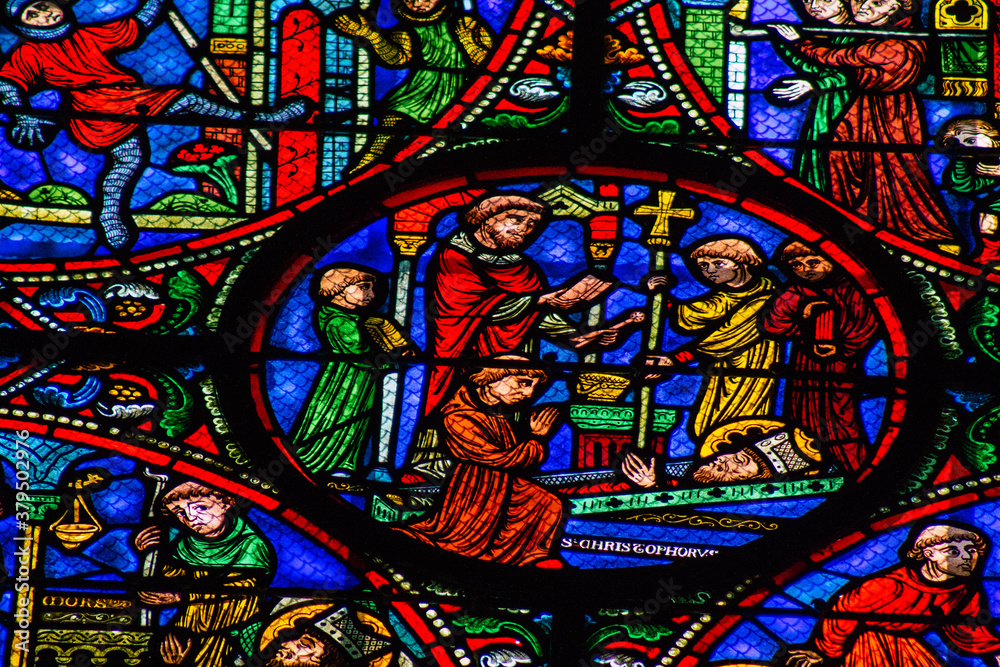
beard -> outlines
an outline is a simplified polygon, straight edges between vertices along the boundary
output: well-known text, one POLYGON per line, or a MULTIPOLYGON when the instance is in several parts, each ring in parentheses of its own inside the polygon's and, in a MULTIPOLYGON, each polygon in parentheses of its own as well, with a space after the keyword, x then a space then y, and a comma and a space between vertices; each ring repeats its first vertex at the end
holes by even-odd
POLYGON ((495 244, 498 249, 509 250, 519 250, 523 245, 524 239, 502 234, 491 229, 487 229, 487 233, 491 241, 495 244))

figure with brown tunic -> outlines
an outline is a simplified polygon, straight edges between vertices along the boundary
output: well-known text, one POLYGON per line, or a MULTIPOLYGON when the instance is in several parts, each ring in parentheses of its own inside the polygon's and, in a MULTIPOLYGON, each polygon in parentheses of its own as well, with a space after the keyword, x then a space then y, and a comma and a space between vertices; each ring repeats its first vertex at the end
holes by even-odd
POLYGON ((793 341, 790 364, 793 374, 785 393, 785 417, 815 433, 846 471, 857 471, 867 459, 867 440, 861 417, 858 392, 855 386, 859 371, 878 329, 878 321, 860 289, 824 255, 795 240, 780 250, 778 256, 797 278, 797 282, 778 295, 762 322, 767 333, 793 341))
MULTIPOLYGON (((846 144, 858 147, 830 151, 831 191, 832 197, 870 222, 917 241, 939 244, 945 252, 959 252, 956 244, 957 231, 945 210, 921 155, 926 137, 921 105, 914 93, 923 76, 927 45, 921 39, 875 35, 842 47, 821 39, 803 38, 794 27, 787 25, 770 26, 803 57, 818 64, 840 68, 852 76, 858 93, 843 114, 833 136, 833 144, 846 144)), ((899 31, 914 29, 915 0, 857 0, 852 7, 855 23, 899 31)))
MULTIPOLYGON (((531 412, 526 433, 513 419, 512 412, 536 395, 548 377, 543 371, 525 366, 530 358, 509 354, 493 357, 494 367, 484 367, 472 373, 465 384, 442 407, 444 443, 454 460, 440 506, 434 514, 399 530, 422 541, 459 554, 495 562, 551 568, 562 568, 563 562, 553 556, 552 548, 560 529, 564 510, 561 498, 528 478, 547 458, 548 452, 543 440, 551 431, 559 415, 558 407, 546 406, 531 412)), ((608 486, 603 492, 624 491, 631 484, 649 489, 655 482, 652 467, 631 453, 623 462, 622 472, 627 481, 608 486)))

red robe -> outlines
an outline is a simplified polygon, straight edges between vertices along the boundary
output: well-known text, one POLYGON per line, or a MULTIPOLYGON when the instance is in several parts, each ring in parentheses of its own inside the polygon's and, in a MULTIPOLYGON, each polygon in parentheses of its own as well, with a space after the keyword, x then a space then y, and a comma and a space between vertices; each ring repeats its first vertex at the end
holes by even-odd
POLYGON ((878 326, 877 320, 858 289, 846 278, 841 277, 819 284, 796 284, 779 295, 763 321, 766 332, 793 340, 791 364, 794 371, 810 376, 791 379, 785 391, 785 412, 791 421, 810 430, 819 437, 847 470, 856 471, 865 460, 864 431, 854 389, 854 377, 878 326), (809 318, 803 316, 809 303, 825 302, 832 307, 809 318), (817 344, 820 352, 829 356, 817 354, 817 344))
POLYGON ((445 443, 455 461, 440 509, 432 516, 400 530, 420 540, 466 556, 515 565, 527 564, 548 558, 563 515, 562 501, 558 497, 526 478, 529 469, 541 463, 546 457, 546 447, 536 440, 518 440, 506 417, 486 412, 486 407, 463 386, 442 408, 445 443))
MULTIPOLYGON (((944 210, 917 147, 925 145, 925 133, 920 104, 913 92, 920 79, 926 56, 926 44, 919 40, 874 37, 845 47, 830 47, 828 42, 801 40, 795 44, 804 56, 821 64, 845 68, 854 73, 858 94, 836 127, 833 142, 869 144, 849 150, 830 150, 831 185, 833 197, 865 218, 914 240, 954 242, 955 234, 950 219, 944 210), (902 152, 889 152, 897 144, 911 144, 902 152)), ((906 18, 891 27, 895 29, 907 28, 911 19, 906 18)))
POLYGON ((976 620, 989 615, 985 594, 979 585, 971 585, 958 577, 939 584, 926 582, 914 569, 904 566, 872 577, 841 594, 831 610, 835 613, 897 615, 894 620, 832 618, 824 620, 819 635, 815 641, 818 651, 829 658, 843 658, 844 667, 943 667, 942 659, 919 637, 943 617, 967 617, 950 623, 946 619, 940 629, 962 651, 980 655, 1000 652, 1000 638, 991 627, 976 620), (907 615, 914 620, 899 619, 907 615))
MULTIPOLYGON (((155 116, 184 91, 174 88, 145 87, 137 77, 124 71, 109 59, 107 54, 123 50, 135 43, 139 36, 139 25, 134 19, 128 18, 103 24, 76 29, 63 39, 51 42, 29 42, 19 45, 0 69, 0 77, 12 81, 31 95, 42 87, 68 92, 73 111, 89 114, 134 115, 155 116)), ((85 147, 98 150, 119 144, 141 126, 135 123, 74 117, 70 117, 70 129, 74 138, 85 147)))
MULTIPOLYGON (((433 307, 428 310, 428 325, 435 356, 447 359, 477 360, 483 357, 515 351, 521 346, 538 317, 537 308, 529 308, 521 316, 500 322, 492 321, 492 316, 502 303, 512 297, 540 294, 547 284, 539 267, 531 260, 523 257, 510 263, 499 263, 485 260, 454 243, 449 243, 433 259, 433 307)), ((434 411, 449 394, 455 375, 455 365, 432 366, 425 406, 425 415, 434 411)), ((500 258, 520 257, 516 255, 499 255, 500 258)))

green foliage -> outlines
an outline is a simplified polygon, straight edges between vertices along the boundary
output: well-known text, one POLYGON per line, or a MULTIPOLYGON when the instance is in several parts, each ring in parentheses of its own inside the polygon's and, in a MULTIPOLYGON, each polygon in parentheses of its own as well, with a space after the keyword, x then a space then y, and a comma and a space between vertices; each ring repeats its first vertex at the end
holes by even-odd
POLYGON ((534 651, 536 656, 542 656, 541 646, 535 635, 519 623, 495 618, 468 615, 457 618, 454 622, 456 626, 464 627, 467 633, 472 634, 486 633, 495 635, 505 629, 511 630, 525 639, 534 651))
POLYGON ((951 433, 958 424, 957 411, 952 407, 946 407, 942 412, 933 438, 931 451, 919 462, 916 469, 911 475, 904 487, 904 493, 911 493, 919 490, 934 471, 949 441, 951 433))
POLYGON ((676 119, 651 120, 649 121, 639 122, 620 111, 615 104, 609 104, 608 107, 615 121, 627 130, 634 132, 641 132, 653 134, 681 134, 681 129, 680 122, 676 119))
POLYGON ((196 193, 174 193, 165 196, 152 204, 149 208, 153 211, 192 214, 236 214, 235 208, 202 194, 196 193))
POLYGON ((163 323, 159 331, 160 333, 171 332, 176 332, 186 328, 201 308, 205 298, 202 283, 192 271, 183 270, 169 278, 167 285, 169 296, 172 300, 170 313, 163 323))
POLYGON ((155 374, 153 378, 163 390, 162 395, 166 407, 162 411, 159 425, 169 437, 177 437, 187 434, 196 425, 195 414, 196 403, 193 396, 186 388, 186 383, 179 382, 169 374, 155 374))
POLYGON ((502 113, 490 118, 484 118, 482 122, 485 126, 493 128, 526 129, 532 129, 544 126, 563 114, 568 105, 568 98, 563 96, 558 106, 551 111, 537 116, 530 116, 523 114, 502 113))
POLYGON ((673 630, 661 625, 638 621, 634 622, 608 625, 603 627, 592 634, 587 641, 588 646, 592 650, 602 645, 612 638, 625 633, 631 639, 653 642, 673 634, 673 630))
POLYGON ((995 452, 995 446, 990 440, 996 439, 989 436, 1000 420, 1000 403, 994 402, 987 410, 979 415, 965 431, 965 436, 962 442, 962 451, 966 460, 971 467, 980 472, 985 472, 998 461, 995 452))
POLYGON ((996 336, 997 330, 1000 323, 1000 308, 987 297, 972 305, 968 328, 970 336, 982 352, 995 361, 1000 362, 1000 348, 996 336))
POLYGON ((89 197, 81 190, 72 186, 63 184, 47 184, 37 186, 28 192, 27 199, 33 203, 62 208, 80 208, 87 207, 90 202, 89 197))

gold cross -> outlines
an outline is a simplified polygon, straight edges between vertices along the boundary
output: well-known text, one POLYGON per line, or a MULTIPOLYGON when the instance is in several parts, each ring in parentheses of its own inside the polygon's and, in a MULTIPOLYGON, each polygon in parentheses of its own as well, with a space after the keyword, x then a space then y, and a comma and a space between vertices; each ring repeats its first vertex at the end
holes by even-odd
POLYGON ((673 208, 673 202, 677 193, 669 190, 660 190, 658 194, 658 206, 642 206, 635 208, 634 215, 652 215, 656 216, 647 242, 652 245, 671 245, 669 224, 671 218, 693 220, 698 212, 692 208, 673 208))

